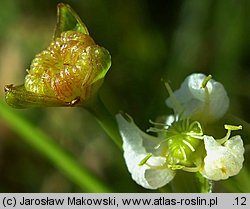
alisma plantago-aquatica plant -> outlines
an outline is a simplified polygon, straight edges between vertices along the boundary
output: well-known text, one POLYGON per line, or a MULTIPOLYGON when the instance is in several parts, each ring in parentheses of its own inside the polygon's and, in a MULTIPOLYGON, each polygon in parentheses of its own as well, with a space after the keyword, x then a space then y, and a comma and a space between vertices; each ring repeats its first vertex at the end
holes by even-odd
POLYGON ((212 190, 209 181, 216 181, 226 179, 239 173, 242 167, 244 159, 244 149, 242 140, 240 135, 230 137, 231 131, 242 129, 241 125, 235 126, 225 124, 225 128, 228 132, 224 138, 218 139, 206 133, 206 126, 222 118, 229 108, 229 98, 222 84, 205 75, 198 73, 188 76, 177 91, 173 92, 166 82, 166 87, 170 95, 166 102, 167 106, 173 109, 174 114, 167 117, 164 123, 152 123, 156 126, 148 130, 156 133, 156 137, 141 131, 134 123, 131 117, 127 115, 117 114, 116 120, 107 110, 98 96, 98 91, 111 64, 111 56, 106 49, 96 44, 89 34, 88 30, 79 17, 69 5, 59 3, 58 8, 58 19, 53 39, 47 48, 35 56, 28 70, 23 84, 16 86, 12 84, 5 87, 5 100, 11 106, 17 108, 63 106, 72 107, 84 107, 93 114, 116 145, 123 148, 124 156, 127 167, 135 182, 148 189, 158 189, 173 181, 177 171, 191 172, 199 175, 201 182, 199 191, 207 192, 212 190))

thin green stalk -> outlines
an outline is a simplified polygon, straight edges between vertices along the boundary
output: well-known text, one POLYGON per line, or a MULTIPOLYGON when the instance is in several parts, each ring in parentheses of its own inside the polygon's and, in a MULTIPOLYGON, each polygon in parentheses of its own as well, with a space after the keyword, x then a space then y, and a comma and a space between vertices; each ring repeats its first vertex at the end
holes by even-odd
POLYGON ((213 192, 213 183, 212 181, 207 179, 200 174, 201 173, 196 173, 196 175, 195 173, 196 177, 199 181, 200 187, 200 191, 198 192, 205 193, 209 193, 213 192))
POLYGON ((64 174, 73 182, 80 187, 83 191, 88 192, 108 192, 111 190, 99 180, 93 176, 90 172, 85 169, 71 156, 61 147, 57 144, 49 137, 30 123, 12 111, 8 106, 3 103, 5 102, 0 101, 0 115, 11 128, 15 131, 29 144, 39 151, 51 161, 58 168, 63 171, 64 174))
POLYGON ((92 104, 87 107, 85 107, 88 111, 94 115, 98 122, 104 130, 117 146, 121 149, 122 147, 122 140, 119 131, 117 123, 114 116, 112 116, 110 112, 107 109, 99 97, 98 97, 90 103, 92 104))

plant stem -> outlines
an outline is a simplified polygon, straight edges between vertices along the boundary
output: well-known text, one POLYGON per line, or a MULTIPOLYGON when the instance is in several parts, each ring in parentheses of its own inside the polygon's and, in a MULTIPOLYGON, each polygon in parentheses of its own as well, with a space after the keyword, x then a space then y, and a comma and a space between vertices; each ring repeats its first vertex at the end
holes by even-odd
POLYGON ((207 179, 201 175, 201 174, 197 172, 196 174, 196 178, 198 178, 200 183, 200 191, 198 192, 203 193, 211 193, 213 189, 213 183, 212 181, 207 179))
POLYGON ((91 113, 94 115, 100 125, 107 134, 120 149, 122 148, 122 140, 119 131, 118 126, 116 122, 115 117, 111 115, 111 114, 107 109, 99 97, 95 98, 91 103, 91 104, 86 107, 83 108, 85 108, 91 113))
POLYGON ((80 187, 83 191, 88 192, 109 192, 110 190, 106 185, 92 175, 88 170, 83 168, 80 164, 61 147, 57 144, 49 137, 30 123, 11 110, 4 102, 0 101, 0 115, 12 129, 18 133, 26 142, 38 150, 52 162, 57 167, 64 172, 64 173, 69 179, 80 187))

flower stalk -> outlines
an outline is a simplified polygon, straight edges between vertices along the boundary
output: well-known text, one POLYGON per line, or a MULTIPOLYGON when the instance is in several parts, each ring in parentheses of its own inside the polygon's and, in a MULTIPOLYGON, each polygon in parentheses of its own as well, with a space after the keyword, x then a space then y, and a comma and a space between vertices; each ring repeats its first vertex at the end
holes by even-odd
POLYGON ((117 146, 117 147, 121 149, 122 147, 122 140, 119 131, 117 123, 114 116, 111 114, 104 104, 99 96, 97 96, 87 104, 84 108, 88 110, 96 119, 100 125, 106 133, 112 140, 117 146))
POLYGON ((98 179, 83 166, 78 163, 76 159, 72 156, 63 148, 56 142, 23 118, 13 112, 7 105, 0 101, 0 116, 5 119, 8 125, 22 137, 24 141, 41 153, 70 180, 81 188, 82 191, 89 192, 110 192, 111 190, 108 186, 98 179))

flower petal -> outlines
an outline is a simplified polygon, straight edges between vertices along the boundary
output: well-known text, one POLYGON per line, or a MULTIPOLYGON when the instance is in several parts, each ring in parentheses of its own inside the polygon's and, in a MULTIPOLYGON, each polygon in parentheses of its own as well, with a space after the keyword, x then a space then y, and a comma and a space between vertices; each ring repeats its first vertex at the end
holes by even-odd
POLYGON ((244 160, 244 148, 243 141, 241 137, 242 136, 237 135, 237 136, 232 137, 228 140, 225 142, 224 146, 229 149, 230 149, 231 153, 235 156, 239 164, 242 164, 244 160))
POLYGON ((204 136, 205 150, 206 148, 207 154, 207 155, 204 160, 204 167, 201 172, 203 176, 211 180, 219 180, 226 179, 231 176, 238 174, 242 167, 243 162, 244 160, 243 156, 244 152, 244 149, 242 140, 240 136, 235 136, 229 139, 223 146, 216 142, 213 137, 209 136, 204 136))
POLYGON ((118 114, 117 117, 119 128, 123 141, 124 156, 128 169, 131 174, 134 181, 145 188, 152 189, 156 189, 161 187, 168 183, 174 178, 175 172, 167 168, 164 168, 165 161, 164 157, 153 156, 148 159, 147 163, 141 166, 138 164, 149 154, 143 145, 143 139, 150 137, 155 138, 144 133, 134 124, 133 119, 129 117, 130 122, 124 118, 121 114, 118 114))
MULTIPOLYGON (((194 119, 198 119, 203 118, 205 122, 209 123, 220 118, 225 114, 228 109, 229 105, 229 99, 225 90, 221 83, 217 82, 212 79, 208 81, 205 88, 201 87, 203 82, 206 77, 205 75, 200 73, 195 73, 197 74, 192 74, 187 77, 181 85, 180 89, 176 90, 174 94, 177 100, 183 108, 183 112, 179 113, 186 117, 191 117, 194 119)), ((165 101, 170 108, 174 108, 174 105, 170 97, 165 101)))

